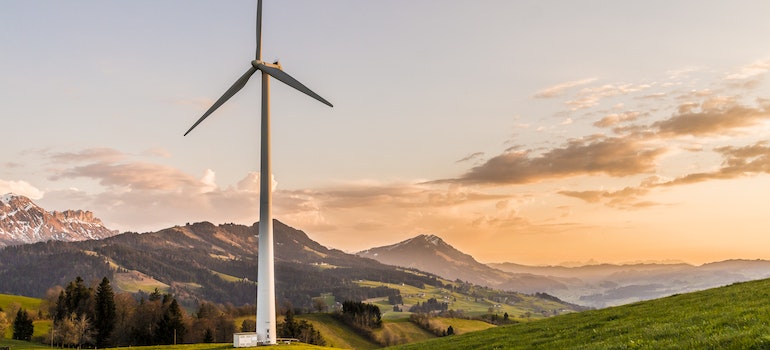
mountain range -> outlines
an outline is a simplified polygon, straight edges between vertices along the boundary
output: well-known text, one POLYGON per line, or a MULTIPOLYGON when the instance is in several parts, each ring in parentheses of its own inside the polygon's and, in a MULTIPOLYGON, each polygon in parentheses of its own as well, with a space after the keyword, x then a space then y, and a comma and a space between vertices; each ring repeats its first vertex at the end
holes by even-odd
POLYGON ((452 280, 456 279, 494 288, 522 291, 527 293, 544 292, 571 303, 592 307, 601 308, 727 285, 733 283, 766 278, 770 278, 770 260, 731 260, 706 264, 698 266, 684 263, 665 264, 657 263, 623 264, 598 264, 573 267, 555 266, 530 266, 512 263, 484 264, 477 261, 471 256, 461 252, 434 235, 421 235, 392 245, 373 248, 357 253, 361 256, 371 258, 387 264, 412 268, 432 273, 452 280))
POLYGON ((78 241, 92 239, 102 239, 118 234, 118 231, 111 230, 105 227, 103 223, 90 212, 81 210, 67 210, 62 212, 56 211, 49 212, 32 202, 29 198, 8 193, 0 197, 0 247, 12 245, 25 244, 52 240, 63 241, 78 241))
MULTIPOLYGON (((8 194, 0 197, 0 248, 0 289, 0 293, 40 296, 51 286, 65 284, 79 275, 86 280, 97 280, 106 275, 116 282, 118 290, 134 292, 156 288, 172 292, 189 301, 204 299, 218 302, 253 303, 258 227, 231 224, 217 225, 206 222, 177 226, 156 232, 119 234, 106 228, 92 213, 80 210, 49 213, 25 197, 8 194)), ((770 260, 732 260, 696 266, 684 263, 668 264, 598 264, 574 267, 554 266, 530 266, 512 263, 483 264, 434 235, 421 235, 392 245, 368 249, 354 255, 325 247, 308 237, 306 233, 275 221, 275 246, 277 286, 280 296, 300 307, 311 307, 309 300, 314 296, 328 292, 358 300, 378 294, 395 293, 387 288, 375 291, 359 287, 354 281, 362 279, 416 285, 437 285, 440 277, 502 290, 530 293, 544 292, 573 304, 601 308, 745 281, 770 277, 770 260)))

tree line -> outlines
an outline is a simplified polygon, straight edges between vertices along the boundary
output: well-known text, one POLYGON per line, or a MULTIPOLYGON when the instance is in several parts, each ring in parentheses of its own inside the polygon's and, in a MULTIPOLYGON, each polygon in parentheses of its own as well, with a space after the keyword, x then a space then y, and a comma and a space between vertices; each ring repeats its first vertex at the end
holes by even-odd
POLYGON ((210 342, 230 342, 235 331, 234 317, 246 314, 254 314, 254 306, 235 307, 231 305, 219 305, 207 302, 200 302, 195 312, 188 315, 173 295, 161 293, 157 288, 151 293, 139 293, 135 295, 128 293, 114 293, 109 280, 105 276, 96 288, 87 286, 82 278, 78 277, 64 288, 60 287, 49 290, 48 305, 53 324, 44 342, 54 345, 70 347, 106 347, 159 345, 210 342))

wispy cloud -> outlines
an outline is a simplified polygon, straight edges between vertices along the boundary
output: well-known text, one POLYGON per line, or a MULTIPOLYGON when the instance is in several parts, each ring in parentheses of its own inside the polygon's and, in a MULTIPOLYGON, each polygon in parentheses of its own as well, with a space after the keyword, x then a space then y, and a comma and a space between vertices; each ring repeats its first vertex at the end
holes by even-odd
POLYGON ((741 88, 752 88, 757 86, 765 77, 770 70, 770 59, 755 61, 738 69, 737 71, 727 74, 724 81, 730 86, 741 88))
POLYGON ((641 114, 636 111, 628 111, 626 112, 609 114, 593 124, 593 125, 598 127, 603 128, 613 127, 621 123, 630 122, 637 120, 641 114))
POLYGON ((472 153, 456 161, 456 163, 460 163, 469 161, 483 157, 484 153, 485 152, 474 152, 476 153, 472 153))
POLYGON ((608 206, 623 209, 633 209, 655 205, 655 203, 648 201, 641 201, 639 198, 649 193, 650 189, 645 187, 626 187, 617 191, 603 190, 573 191, 559 191, 558 193, 562 195, 577 198, 589 203, 604 203, 608 206))
POLYGON ((566 82, 549 87, 541 90, 535 93, 534 98, 552 98, 564 95, 565 91, 573 88, 589 84, 597 80, 596 78, 588 78, 580 80, 566 82))
POLYGON ((590 108, 596 106, 603 99, 632 93, 644 90, 651 86, 645 84, 639 85, 624 83, 619 84, 606 84, 601 86, 585 88, 580 91, 575 98, 566 102, 566 104, 572 111, 590 108))
POLYGON ((53 181, 69 178, 76 178, 83 177, 92 179, 104 186, 126 188, 134 190, 176 190, 203 189, 208 187, 206 183, 175 168, 164 165, 143 162, 121 163, 98 162, 64 170, 48 178, 53 181))
POLYGON ((728 146, 718 148, 714 150, 723 156, 723 162, 719 169, 709 172, 701 172, 688 174, 667 182, 661 183, 660 186, 669 186, 702 182, 710 180, 722 180, 754 175, 759 174, 770 174, 770 148, 765 140, 752 145, 740 147, 728 146))
POLYGON ((124 153, 111 148, 89 148, 76 152, 60 152, 52 153, 44 152, 44 156, 53 161, 61 163, 84 162, 94 161, 111 162, 116 162, 125 159, 127 155, 124 153))

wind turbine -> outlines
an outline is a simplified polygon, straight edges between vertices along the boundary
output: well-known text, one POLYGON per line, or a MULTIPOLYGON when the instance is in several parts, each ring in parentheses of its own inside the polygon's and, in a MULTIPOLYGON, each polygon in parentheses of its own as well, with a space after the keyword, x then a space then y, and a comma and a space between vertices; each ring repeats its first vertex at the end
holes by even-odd
POLYGON ((269 98, 270 76, 333 108, 332 104, 283 71, 282 67, 277 61, 271 64, 261 60, 261 40, 262 0, 258 0, 257 5, 256 32, 256 51, 255 60, 251 61, 251 67, 190 127, 185 136, 217 109, 244 87, 254 73, 261 71, 262 84, 261 95, 261 156, 260 173, 260 209, 258 251, 258 277, 256 323, 257 340, 261 343, 276 344, 274 257, 273 226, 272 215, 272 195, 270 147, 270 119, 269 98))

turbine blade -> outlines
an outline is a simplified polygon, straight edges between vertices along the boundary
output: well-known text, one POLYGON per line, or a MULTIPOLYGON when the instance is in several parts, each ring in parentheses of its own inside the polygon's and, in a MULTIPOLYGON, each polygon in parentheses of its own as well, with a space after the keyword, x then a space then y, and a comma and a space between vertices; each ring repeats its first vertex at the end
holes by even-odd
POLYGON ((257 69, 253 66, 245 73, 222 95, 192 126, 184 135, 185 136, 189 133, 206 118, 222 105, 244 87, 251 76, 255 73, 257 69))
POLYGON ((295 89, 300 91, 313 98, 331 107, 334 107, 331 103, 326 100, 286 73, 282 70, 278 68, 269 66, 262 63, 256 63, 256 65, 259 69, 278 80, 295 89))
POLYGON ((256 49, 255 60, 261 60, 261 38, 262 16, 262 0, 258 0, 257 5, 256 31, 256 49))

